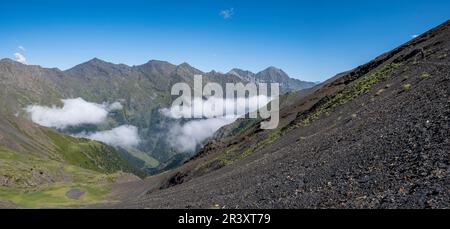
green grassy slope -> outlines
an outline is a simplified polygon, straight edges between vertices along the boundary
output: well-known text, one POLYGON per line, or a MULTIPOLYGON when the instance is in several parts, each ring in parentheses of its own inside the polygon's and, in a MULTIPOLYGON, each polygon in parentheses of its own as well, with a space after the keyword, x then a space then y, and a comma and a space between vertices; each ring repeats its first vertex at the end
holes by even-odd
POLYGON ((102 173, 67 164, 67 163, 38 157, 31 155, 14 152, 0 147, 0 176, 2 183, 0 187, 0 201, 10 202, 19 207, 29 208, 46 207, 52 207, 95 203, 107 201, 107 196, 115 179, 121 175, 121 172, 109 173, 102 173), (71 199, 65 194, 72 189, 77 189, 84 193, 79 199, 71 199))
POLYGON ((144 176, 143 172, 133 167, 113 148, 102 143, 86 139, 80 139, 58 133, 50 129, 38 126, 24 119, 0 114, 0 202, 10 202, 17 206, 30 208, 39 207, 50 207, 94 203, 105 201, 110 189, 116 178, 126 173, 133 173, 139 176, 144 176), (73 188, 83 193, 79 198, 72 199, 65 194, 73 188))

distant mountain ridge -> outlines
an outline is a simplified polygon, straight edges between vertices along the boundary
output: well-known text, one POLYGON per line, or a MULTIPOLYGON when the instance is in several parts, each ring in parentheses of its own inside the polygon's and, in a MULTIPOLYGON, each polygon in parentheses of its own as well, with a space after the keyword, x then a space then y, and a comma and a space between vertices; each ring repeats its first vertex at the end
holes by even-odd
POLYGON ((312 87, 316 85, 316 83, 304 81, 292 78, 291 78, 282 70, 278 68, 271 66, 257 73, 254 73, 250 71, 241 69, 235 68, 228 72, 228 74, 237 76, 242 79, 250 82, 263 83, 280 83, 281 88, 286 91, 293 91, 300 90, 312 87))
MULTIPOLYGON (((90 76, 94 72, 98 71, 102 73, 97 75, 99 76, 103 75, 122 74, 132 73, 133 70, 148 75, 159 75, 170 76, 175 74, 196 74, 209 75, 234 76, 244 81, 262 83, 280 83, 281 90, 288 91, 294 91, 309 88, 317 85, 317 82, 310 82, 292 78, 285 72, 281 69, 271 66, 261 71, 256 73, 246 70, 235 68, 226 73, 221 73, 217 71, 204 72, 192 66, 187 63, 183 63, 178 65, 173 64, 166 61, 156 60, 151 60, 144 64, 131 66, 124 64, 117 64, 105 61, 98 58, 94 58, 63 71, 56 68, 45 68, 38 65, 26 65, 28 66, 33 66, 44 69, 48 69, 65 73, 67 73, 73 76, 82 75, 90 76)), ((20 65, 25 65, 8 58, 0 59, 0 63, 5 63, 20 65)))

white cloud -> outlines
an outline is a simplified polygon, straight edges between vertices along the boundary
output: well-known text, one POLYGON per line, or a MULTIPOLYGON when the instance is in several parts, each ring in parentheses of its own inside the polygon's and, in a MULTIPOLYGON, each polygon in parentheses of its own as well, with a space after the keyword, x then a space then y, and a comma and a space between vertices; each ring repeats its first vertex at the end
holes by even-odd
POLYGON ((107 106, 108 111, 122 110, 123 108, 122 104, 119 102, 115 102, 107 106))
POLYGON ((191 116, 198 117, 202 116, 205 117, 221 117, 225 116, 230 117, 238 117, 263 107, 270 101, 269 97, 262 95, 247 98, 243 97, 236 98, 232 99, 226 99, 214 97, 211 97, 205 100, 200 98, 193 98, 191 106, 186 105, 184 106, 173 106, 169 108, 164 108, 160 110, 162 114, 168 117, 177 119, 183 117, 187 117, 191 116), (234 113, 229 114, 225 113, 227 107, 235 107, 234 113), (216 106, 219 106, 216 110, 216 106))
POLYGON ((167 140, 170 145, 180 152, 191 152, 195 151, 196 147, 212 136, 218 129, 235 121, 239 117, 247 113, 252 112, 266 105, 270 100, 268 97, 261 95, 248 98, 222 99, 223 98, 212 97, 206 100, 200 99, 194 99, 192 105, 192 106, 174 106, 160 110, 162 114, 168 117, 177 119, 186 115, 190 115, 192 111, 197 114, 202 114, 206 117, 214 117, 207 119, 200 119, 189 121, 183 125, 177 124, 172 127, 169 132, 169 137, 167 140), (228 114, 224 114, 223 110, 226 106, 236 107, 236 110, 233 115, 228 114), (218 103, 223 105, 223 109, 211 109, 211 107, 218 103))
POLYGON ((26 48, 22 46, 19 46, 18 49, 23 52, 26 52, 26 48))
POLYGON ((14 57, 16 61, 21 63, 23 64, 27 64, 25 56, 24 56, 20 53, 16 52, 18 53, 14 53, 14 57))
POLYGON ((31 116, 32 121, 43 126, 63 129, 69 126, 75 126, 83 124, 98 124, 103 122, 107 119, 108 112, 113 110, 122 109, 122 105, 117 102, 110 104, 105 103, 101 104, 88 102, 81 98, 77 98, 73 99, 66 99, 62 100, 64 106, 60 107, 55 106, 51 107, 32 105, 28 106, 26 110, 31 116))
POLYGON ((412 38, 416 38, 420 36, 418 35, 412 35, 412 38))
POLYGON ((216 118, 197 120, 190 121, 183 125, 176 125, 172 127, 169 133, 169 140, 170 145, 180 152, 194 152, 197 146, 213 135, 218 129, 235 121, 235 119, 221 117, 223 118, 216 118))
POLYGON ((134 147, 138 145, 141 141, 138 133, 138 128, 134 126, 128 125, 123 125, 110 130, 102 131, 91 133, 83 133, 75 135, 77 137, 82 137, 103 142, 110 145, 115 146, 120 146, 125 148, 134 147))
MULTIPOLYGON (((49 107, 34 105, 29 106, 25 109, 31 116, 32 121, 43 126, 63 129, 69 126, 75 126, 83 124, 99 124, 105 122, 110 111, 119 110, 123 109, 123 107, 119 102, 99 104, 88 102, 81 98, 77 98, 73 99, 63 99, 63 107, 49 107)), ((88 138, 94 140, 100 141, 113 146, 130 147, 135 147, 140 143, 140 139, 137 127, 129 125, 123 125, 110 130, 88 133, 84 132, 73 135, 76 137, 88 138)))
POLYGON ((234 8, 229 8, 231 9, 226 9, 221 11, 219 14, 222 18, 227 19, 231 19, 233 17, 234 13, 234 8))

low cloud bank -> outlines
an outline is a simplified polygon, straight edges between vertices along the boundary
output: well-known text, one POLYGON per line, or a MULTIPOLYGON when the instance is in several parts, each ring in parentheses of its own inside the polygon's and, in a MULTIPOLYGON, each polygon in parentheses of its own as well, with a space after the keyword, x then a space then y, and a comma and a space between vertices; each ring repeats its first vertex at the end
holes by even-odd
POLYGON ((180 152, 191 152, 195 151, 196 147, 210 137, 219 129, 223 126, 227 125, 237 120, 233 118, 227 118, 223 117, 221 118, 216 118, 197 120, 190 121, 182 125, 176 125, 172 127, 169 133, 169 141, 170 145, 180 152))
MULTIPOLYGON (((81 98, 76 98, 74 99, 66 99, 62 100, 64 106, 60 107, 54 106, 50 107, 34 105, 29 106, 25 109, 30 115, 33 122, 43 126, 60 129, 61 130, 71 126, 77 126, 85 124, 99 124, 105 122, 109 112, 123 109, 123 106, 119 102, 99 104, 88 102, 81 98)), ((126 148, 138 146, 141 140, 139 136, 137 127, 129 125, 123 125, 109 130, 94 132, 84 132, 75 134, 72 136, 86 138, 103 142, 116 147, 118 146, 126 148)))
POLYGON ((31 116, 32 121, 43 126, 55 128, 59 129, 63 129, 69 126, 76 126, 84 124, 98 124, 105 121, 109 112, 114 110, 118 110, 122 109, 122 105, 118 101, 111 104, 104 103, 100 104, 88 102, 81 98, 76 98, 74 99, 66 99, 62 100, 64 106, 60 107, 50 107, 35 105, 28 106, 26 110, 31 116))
POLYGON ((110 130, 102 131, 90 133, 83 133, 75 135, 77 137, 81 137, 99 141, 103 142, 109 145, 122 147, 127 148, 131 147, 135 147, 141 142, 138 132, 138 128, 134 126, 128 125, 123 125, 110 130))
POLYGON ((246 113, 253 112, 270 102, 270 98, 261 95, 248 98, 222 99, 223 98, 212 97, 206 100, 200 99, 194 99, 191 106, 173 106, 169 108, 161 109, 161 113, 166 116, 172 118, 177 119, 191 116, 193 112, 196 115, 203 115, 205 117, 214 117, 212 118, 191 120, 182 125, 177 124, 172 127, 169 132, 169 137, 167 140, 170 145, 180 152, 194 152, 198 145, 202 144, 206 140, 214 135, 215 132, 224 126, 232 123, 239 117, 245 115, 246 113), (224 111, 227 107, 235 107, 235 110, 233 114, 226 114, 224 111), (217 109, 213 109, 213 107, 218 104, 223 104, 217 109))
POLYGON ((233 117, 235 118, 246 114, 246 113, 255 111, 260 108, 264 107, 271 100, 269 97, 262 95, 245 98, 243 97, 231 99, 226 99, 214 97, 209 98, 205 100, 200 98, 196 98, 192 100, 192 104, 189 105, 173 106, 169 108, 165 108, 161 109, 161 113, 166 116, 171 118, 178 119, 184 117, 215 117, 213 118, 222 117, 233 117), (226 111, 229 107, 234 108, 232 113, 226 113, 226 111))

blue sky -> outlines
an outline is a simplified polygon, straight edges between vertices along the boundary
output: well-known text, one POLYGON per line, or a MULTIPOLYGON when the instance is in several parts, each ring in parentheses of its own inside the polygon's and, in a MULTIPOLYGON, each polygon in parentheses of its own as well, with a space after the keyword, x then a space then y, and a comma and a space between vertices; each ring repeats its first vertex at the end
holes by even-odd
POLYGON ((450 18, 450 0, 430 0, 426 1, 406 0, 389 1, 385 0, 369 1, 344 0, 340 1, 294 1, 278 0, 274 1, 216 0, 184 1, 85 1, 80 1, 1 1, 0 6, 0 58, 14 58, 14 53, 19 53, 25 57, 27 63, 66 69, 95 57, 116 63, 124 63, 130 65, 142 64, 151 59, 165 60, 177 64, 187 62, 203 71, 217 70, 224 72, 236 67, 257 72, 271 65, 281 68, 293 77, 311 81, 320 81, 369 61, 378 55, 401 44, 450 18), (21 50, 20 45, 27 51, 21 50))

